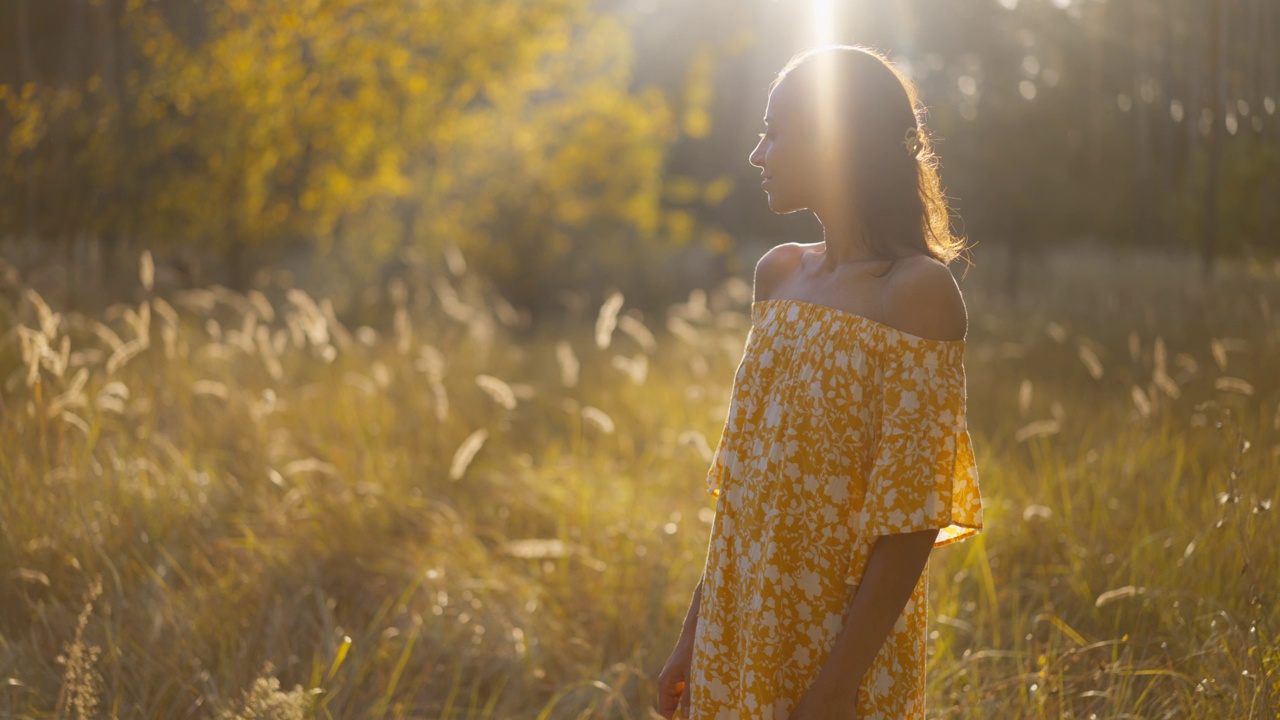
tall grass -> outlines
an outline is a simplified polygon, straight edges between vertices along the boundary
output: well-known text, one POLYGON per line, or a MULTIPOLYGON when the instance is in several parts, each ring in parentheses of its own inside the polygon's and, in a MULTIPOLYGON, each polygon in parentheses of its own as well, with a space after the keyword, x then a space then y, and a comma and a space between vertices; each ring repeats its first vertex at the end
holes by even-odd
MULTIPOLYGON (((610 297, 586 320, 555 329, 518 327, 519 315, 464 276, 446 275, 415 293, 392 287, 385 327, 345 327, 325 301, 295 290, 276 298, 212 288, 160 297, 152 292, 146 261, 136 300, 89 316, 60 313, 19 281, 0 289, 0 715, 30 717, 643 718, 702 565, 712 513, 702 482, 748 325, 749 287, 734 281, 651 318, 610 297)), ((1032 296, 1002 301, 983 265, 964 281, 972 319, 967 354, 970 426, 978 452, 988 528, 979 538, 937 552, 931 564, 930 713, 937 717, 1280 717, 1276 480, 1280 461, 1280 281, 1274 268, 1238 268, 1207 284, 1180 263, 1076 255, 1035 268, 1032 296)))

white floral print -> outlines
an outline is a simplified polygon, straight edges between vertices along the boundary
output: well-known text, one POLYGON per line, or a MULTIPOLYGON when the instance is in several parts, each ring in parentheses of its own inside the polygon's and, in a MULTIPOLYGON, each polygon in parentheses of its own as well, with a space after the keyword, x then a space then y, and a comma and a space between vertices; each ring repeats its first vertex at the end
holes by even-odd
MULTIPOLYGON (((708 491, 718 499, 706 564, 691 673, 691 720, 785 720, 816 675, 841 629, 877 536, 939 528, 936 546, 965 539, 982 528, 982 502, 965 412, 964 342, 922 338, 839 309, 797 300, 770 299, 752 304, 752 324, 735 378, 726 422, 707 475, 708 491)), ((913 720, 924 717, 924 678, 928 567, 860 686, 857 715, 862 720, 913 720)))

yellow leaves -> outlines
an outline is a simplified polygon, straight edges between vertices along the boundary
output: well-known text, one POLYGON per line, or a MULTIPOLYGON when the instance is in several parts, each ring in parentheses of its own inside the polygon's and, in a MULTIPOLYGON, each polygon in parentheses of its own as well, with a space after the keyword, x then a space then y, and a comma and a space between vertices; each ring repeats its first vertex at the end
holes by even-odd
POLYGON ((705 234, 703 241, 703 245, 712 253, 718 255, 726 255, 732 252, 736 246, 733 236, 727 232, 721 229, 710 229, 705 234))
POLYGON ((701 185, 693 178, 682 176, 672 176, 666 181, 665 194, 666 198, 673 203, 686 204, 694 202, 701 196, 703 191, 701 185))
POLYGON ((400 196, 408 194, 412 187, 407 176, 401 170, 401 153, 394 148, 386 148, 379 152, 377 160, 377 171, 373 181, 374 186, 391 195, 400 196))
POLYGON ((406 87, 411 95, 416 97, 425 93, 428 88, 428 83, 426 78, 421 75, 415 74, 408 78, 406 82, 406 87))
POLYGON ((288 204, 279 200, 272 207, 267 215, 270 223, 274 225, 279 225, 284 223, 289 216, 290 209, 288 204))
POLYGON ((732 177, 728 175, 722 175, 706 183, 702 183, 695 179, 683 176, 672 176, 666 180, 664 191, 665 198, 674 204, 691 204, 700 202, 713 207, 720 204, 734 189, 734 182, 732 177))
POLYGON ((323 186, 328 196, 339 196, 351 192, 353 185, 352 178, 344 172, 336 167, 330 166, 327 171, 323 176, 323 186))
POLYGON ((388 53, 388 64, 391 70, 398 74, 404 73, 408 69, 412 56, 410 52, 407 48, 400 46, 395 46, 390 49, 388 53))
POLYGON ((710 108, 713 96, 712 91, 714 80, 714 58, 709 48, 702 48, 694 56, 689 65, 686 78, 682 124, 685 134, 692 138, 703 138, 709 134, 711 125, 710 108))
POLYGON ((696 226, 696 222, 692 214, 683 210, 673 210, 666 213, 665 218, 666 230, 672 241, 678 244, 683 244, 691 240, 696 226))
POLYGON ((705 108, 697 107, 691 107, 686 109, 684 116, 683 125, 684 132, 689 136, 693 138, 701 138, 705 137, 710 133, 711 121, 710 115, 705 108))
POLYGON ((302 17, 295 12, 285 12, 277 21, 277 27, 278 31, 283 33, 293 31, 301 26, 303 22, 302 17))
MULTIPOLYGON (((392 252, 407 237, 427 245, 443 237, 481 245, 498 226, 520 254, 492 252, 479 267, 508 262, 512 273, 528 272, 520 257, 540 262, 574 255, 587 237, 625 234, 637 241, 610 251, 609 263, 623 263, 629 253, 646 252, 643 241, 693 237, 693 215, 663 213, 664 146, 677 130, 664 97, 656 87, 630 92, 632 58, 627 28, 615 18, 594 14, 586 0, 397 3, 360 0, 226 0, 211 7, 201 44, 193 46, 171 31, 156 2, 132 0, 122 28, 146 62, 131 69, 119 92, 120 105, 83 124, 98 131, 86 144, 98 185, 118 176, 139 177, 136 206, 126 209, 140 234, 194 243, 255 245, 303 236, 324 244, 331 229, 367 236, 368 255, 392 252), (128 127, 148 142, 123 150, 117 130, 128 127)), ((50 87, 0 85, 0 107, 18 120, 6 126, 1 164, 43 144, 54 102, 73 109, 80 94, 59 99, 50 87)), ((720 202, 732 184, 715 180, 707 186, 692 181, 681 193, 687 204, 720 202)), ((104 77, 92 76, 81 90, 102 104, 111 102, 104 77)))
POLYGON ((34 86, 29 84, 24 87, 19 101, 9 104, 9 112, 16 119, 9 132, 7 140, 7 148, 10 157, 16 157, 36 147, 47 131, 46 114, 45 107, 39 98, 32 100, 34 86))
POLYGON ((660 218, 660 210, 653 194, 636 193, 626 203, 624 216, 632 225, 637 230, 646 238, 650 237, 656 232, 660 218))
POLYGON ((706 205, 713 207, 718 206, 734 189, 734 181, 732 176, 726 174, 716 178, 706 186, 703 196, 703 200, 706 205))

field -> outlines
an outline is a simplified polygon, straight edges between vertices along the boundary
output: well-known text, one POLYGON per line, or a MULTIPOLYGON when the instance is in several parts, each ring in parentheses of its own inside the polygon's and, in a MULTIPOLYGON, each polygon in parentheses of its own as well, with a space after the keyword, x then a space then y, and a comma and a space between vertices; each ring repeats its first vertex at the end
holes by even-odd
MULTIPOLYGON (((701 567, 713 510, 703 482, 748 324, 749 285, 733 281, 656 316, 630 310, 624 298, 587 307, 556 325, 532 328, 458 266, 426 287, 390 286, 379 327, 344 327, 324 300, 297 291, 243 295, 220 288, 157 294, 145 263, 131 302, 88 315, 61 313, 0 265, 0 714, 6 717, 237 718, 645 718, 701 567)), ((931 580, 930 714, 938 718, 1280 718, 1280 507, 1280 267, 1229 265, 1205 282, 1191 263, 1156 256, 1073 253, 1028 266, 1018 300, 1001 298, 1001 265, 982 253, 963 283, 971 320, 966 358, 970 430, 977 450, 987 527, 977 538, 935 552, 931 580)))

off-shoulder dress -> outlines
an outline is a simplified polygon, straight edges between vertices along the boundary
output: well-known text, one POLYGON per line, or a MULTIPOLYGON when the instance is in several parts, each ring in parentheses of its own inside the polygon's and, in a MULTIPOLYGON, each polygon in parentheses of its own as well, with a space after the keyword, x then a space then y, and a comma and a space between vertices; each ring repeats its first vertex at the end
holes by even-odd
MULTIPOLYGON (((972 445, 966 425, 965 342, 923 338, 843 310, 799 300, 771 299, 753 302, 751 325, 734 381, 727 418, 707 475, 708 490, 717 500, 705 568, 690 677, 691 720, 784 720, 815 678, 843 624, 877 536, 939 528, 935 546, 963 540, 982 529, 982 506, 972 445)), ((859 720, 913 720, 924 717, 927 566, 904 610, 863 679, 857 699, 859 720)))

